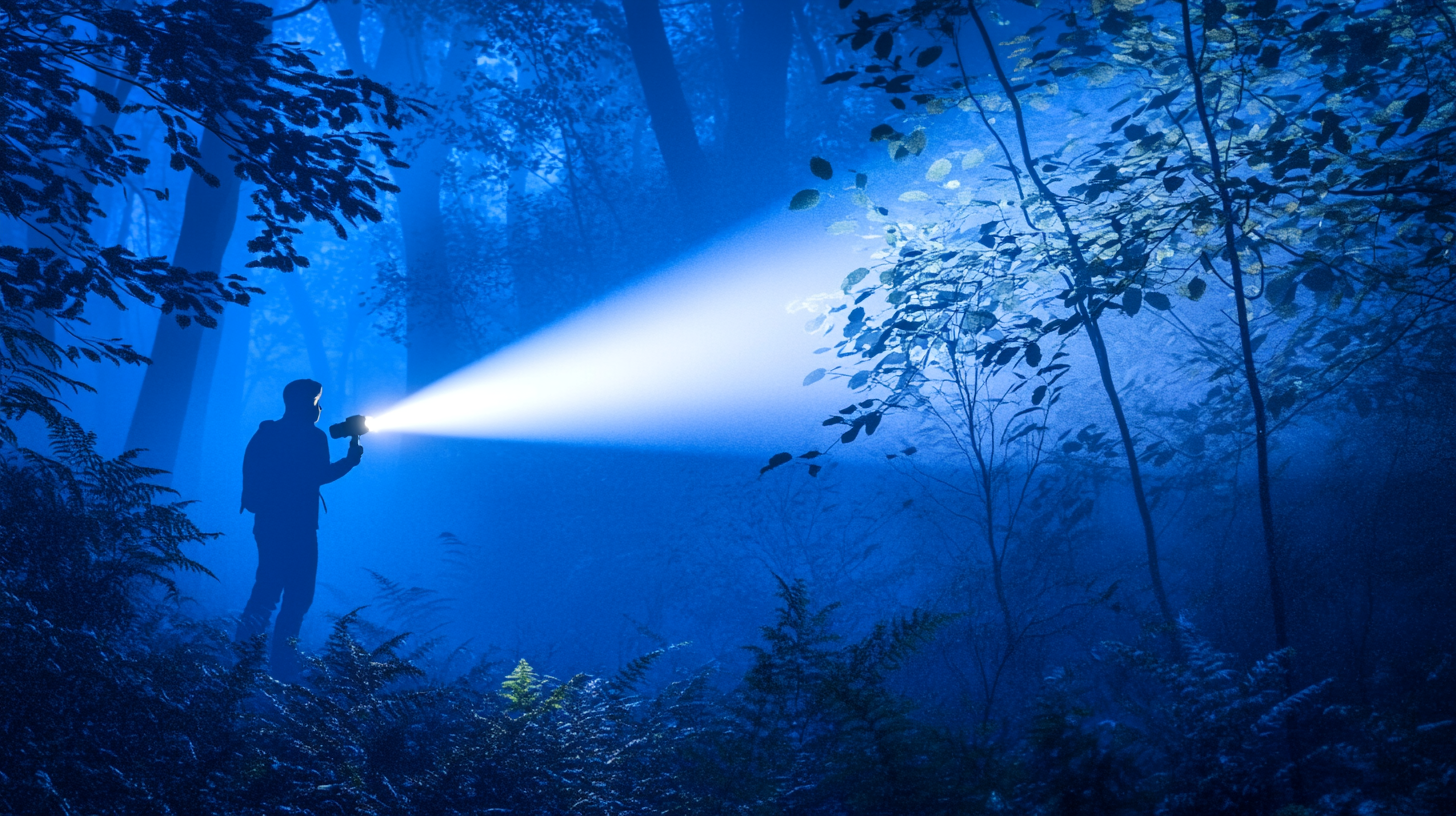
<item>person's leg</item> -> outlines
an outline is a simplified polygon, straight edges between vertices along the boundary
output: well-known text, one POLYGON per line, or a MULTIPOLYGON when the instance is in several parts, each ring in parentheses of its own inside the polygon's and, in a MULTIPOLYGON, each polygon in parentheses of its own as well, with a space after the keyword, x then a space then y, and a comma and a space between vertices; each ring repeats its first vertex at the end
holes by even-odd
POLYGON ((254 534, 259 556, 254 586, 242 614, 237 632, 237 641, 245 641, 265 631, 273 611, 284 588, 284 571, 278 537, 255 528, 254 534))
POLYGON ((311 605, 314 596, 317 567, 317 533, 313 530, 289 535, 283 580, 283 596, 276 622, 271 647, 272 674, 279 679, 291 680, 296 678, 298 671, 297 659, 290 641, 298 637, 304 615, 311 605))

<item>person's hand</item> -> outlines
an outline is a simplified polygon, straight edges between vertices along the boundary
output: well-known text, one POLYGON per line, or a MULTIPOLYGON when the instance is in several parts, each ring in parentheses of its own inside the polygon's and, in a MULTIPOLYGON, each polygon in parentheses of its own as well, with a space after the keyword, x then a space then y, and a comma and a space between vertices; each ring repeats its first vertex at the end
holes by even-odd
POLYGON ((351 441, 347 455, 347 460, 351 466, 358 466, 362 457, 363 449, 358 437, 351 437, 351 441))

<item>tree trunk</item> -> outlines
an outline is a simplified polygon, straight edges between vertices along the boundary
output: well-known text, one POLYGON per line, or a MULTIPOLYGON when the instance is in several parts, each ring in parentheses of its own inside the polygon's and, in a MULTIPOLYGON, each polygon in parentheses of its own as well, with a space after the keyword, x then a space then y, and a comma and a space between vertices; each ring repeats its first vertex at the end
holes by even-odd
MULTIPOLYGON (((448 147, 436 137, 425 140, 407 160, 411 167, 397 170, 394 177, 401 189, 396 201, 405 247, 406 275, 406 332, 407 358, 406 389, 413 393, 466 364, 460 321, 455 309, 456 291, 448 259, 440 200, 442 180, 448 157, 448 147)), ((405 36, 398 24, 387 29, 375 74, 405 94, 426 83, 413 67, 421 45, 418 35, 405 36)), ((448 99, 460 86, 459 73, 468 66, 468 48, 458 35, 451 40, 439 86, 433 95, 438 101, 448 99)), ((418 132, 417 127, 401 135, 401 142, 409 142, 418 132)))
MULTIPOLYGON (((196 375, 204 331, 210 331, 195 323, 183 329, 167 314, 160 319, 136 409, 127 437, 126 447, 147 449, 139 461, 143 464, 171 472, 175 468, 182 432, 196 375)), ((202 138, 202 164, 219 179, 219 187, 212 187, 195 174, 189 179, 182 226, 172 263, 190 270, 217 271, 233 231, 238 208, 239 180, 231 168, 226 146, 209 132, 202 138)))
POLYGON ((658 0, 622 0, 627 21, 628 43, 651 117, 651 123, 670 178, 678 195, 679 202, 690 221, 702 224, 708 211, 705 192, 709 175, 707 162, 700 146, 663 25, 658 0))
POLYGON ((1193 85, 1195 103, 1207 148, 1213 185, 1220 201, 1225 245, 1231 276, 1243 369, 1254 415, 1258 490, 1276 647, 1281 650, 1288 647, 1286 608, 1279 568, 1279 551, 1273 512, 1269 461, 1267 413, 1255 361, 1247 308, 1247 299, 1241 260, 1237 251, 1236 218, 1232 197, 1224 171, 1207 105, 1202 74, 1194 46, 1189 7, 1185 0, 1181 4, 1185 58, 1193 85))
MULTIPOLYGON (((1089 307, 1089 295, 1078 302, 1077 310, 1087 328, 1088 337, 1093 348, 1101 380, 1114 414, 1127 463, 1135 500, 1143 527, 1148 568, 1154 596, 1169 634, 1177 647, 1176 620, 1162 580, 1156 534, 1135 448, 1135 444, 1111 370, 1110 361, 1095 310, 1089 307)), ((1091 283, 1080 236, 1075 231, 1058 198, 1043 180, 1030 150, 1027 129, 1019 99, 1002 65, 989 32, 975 4, 971 3, 968 8, 1000 85, 1007 96, 1013 111, 1024 169, 1038 192, 1053 209, 1074 258, 1074 277, 1077 287, 1088 287, 1091 283)))

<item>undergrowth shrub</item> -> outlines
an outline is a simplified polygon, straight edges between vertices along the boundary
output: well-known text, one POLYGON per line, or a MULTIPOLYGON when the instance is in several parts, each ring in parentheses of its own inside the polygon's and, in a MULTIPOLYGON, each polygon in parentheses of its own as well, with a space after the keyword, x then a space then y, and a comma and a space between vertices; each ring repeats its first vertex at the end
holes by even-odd
POLYGON ((1184 625, 1182 658, 1121 646, 1111 649, 1135 679, 1113 698, 1068 672, 1052 672, 1026 734, 953 734, 894 690, 893 677, 948 618, 918 611, 849 641, 836 631, 833 606, 817 607, 804 582, 780 582, 780 610, 750 650, 753 664, 736 683, 703 670, 654 687, 648 675, 663 651, 641 656, 610 677, 550 678, 522 660, 508 669, 483 663, 459 672, 463 645, 448 652, 439 635, 417 638, 394 628, 400 621, 427 622, 440 599, 376 576, 389 624, 369 623, 358 610, 337 619, 322 650, 306 656, 302 682, 282 684, 264 672, 264 641, 232 643, 226 622, 193 621, 169 600, 177 570, 206 571, 181 549, 210 539, 128 453, 109 460, 95 453, 94 439, 73 424, 55 424, 52 456, 10 449, 0 459, 0 813, 457 814, 492 812, 572 814, 1202 814, 1451 813, 1456 800, 1456 760, 1450 720, 1433 720, 1450 688, 1449 658, 1429 671, 1429 686, 1407 710, 1380 711, 1321 706, 1322 683, 1290 694, 1281 653, 1241 670, 1184 625), (1302 803, 1291 798, 1296 766, 1309 790, 1302 803))

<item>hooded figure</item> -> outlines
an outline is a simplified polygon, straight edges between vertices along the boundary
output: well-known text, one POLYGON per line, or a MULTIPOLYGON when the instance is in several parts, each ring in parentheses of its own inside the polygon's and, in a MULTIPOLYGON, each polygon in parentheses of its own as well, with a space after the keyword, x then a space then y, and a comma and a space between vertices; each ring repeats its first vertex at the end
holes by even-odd
POLYGON ((275 677, 288 680, 295 679, 298 669, 290 641, 297 638, 303 617, 314 597, 318 555, 317 538, 320 486, 341 478, 358 464, 363 453, 357 437, 353 438, 346 458, 330 462, 327 435, 315 425, 322 413, 318 403, 323 387, 316 381, 306 379, 290 382, 284 389, 285 414, 281 419, 263 421, 247 446, 243 466, 243 488, 240 509, 255 513, 254 534, 260 559, 253 590, 243 612, 237 635, 241 642, 264 632, 274 609, 282 597, 270 649, 270 668, 275 677))

